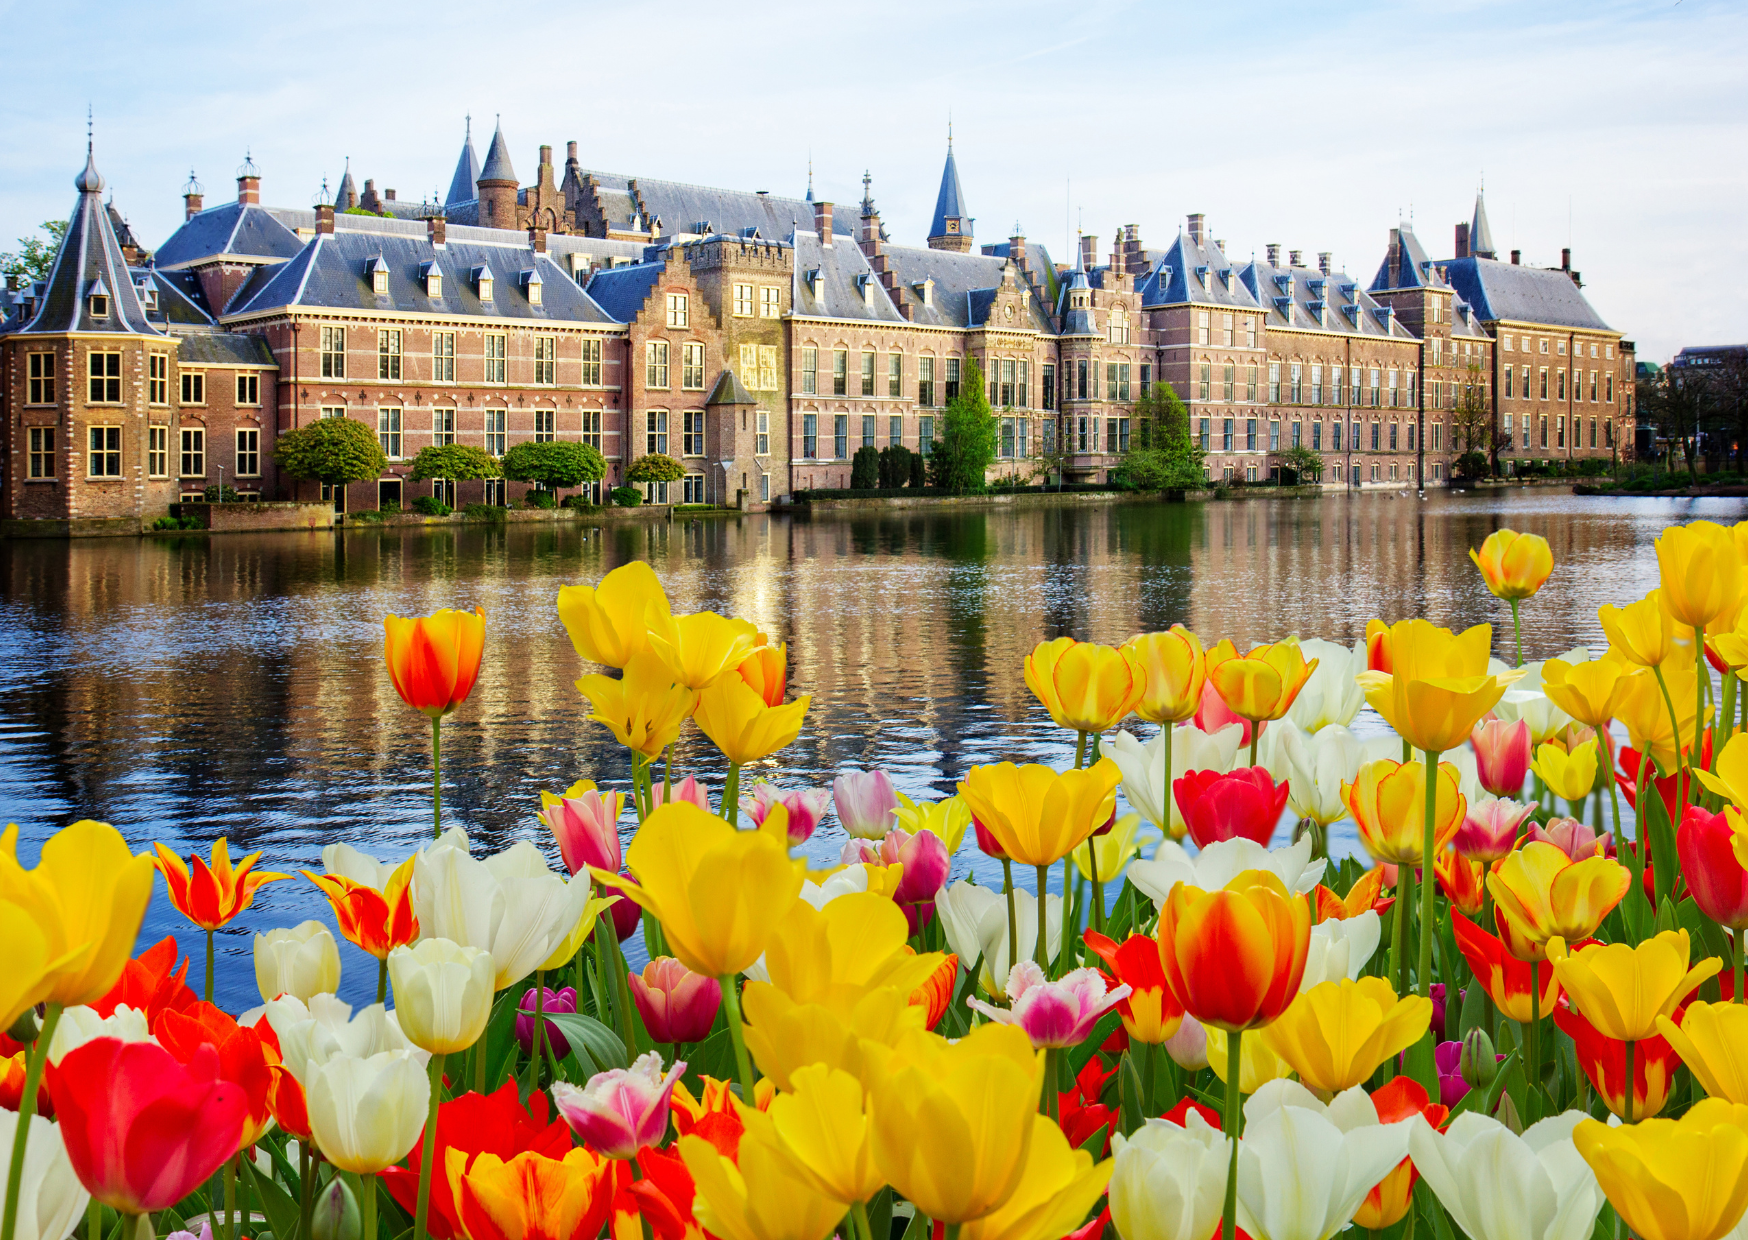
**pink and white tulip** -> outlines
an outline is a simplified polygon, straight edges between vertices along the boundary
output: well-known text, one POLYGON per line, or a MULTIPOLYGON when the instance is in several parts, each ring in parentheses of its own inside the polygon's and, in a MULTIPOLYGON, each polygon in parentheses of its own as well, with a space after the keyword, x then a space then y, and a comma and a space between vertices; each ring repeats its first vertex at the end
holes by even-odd
POLYGON ((1612 832, 1598 835, 1593 827, 1575 818, 1551 818, 1546 825, 1535 824, 1530 827, 1529 841, 1549 843, 1559 847, 1574 862, 1597 856, 1606 856, 1612 843, 1612 832))
POLYGON ((788 843, 793 847, 804 843, 810 838, 823 818, 831 796, 827 788, 784 790, 760 781, 753 789, 753 795, 740 797, 739 806, 758 824, 762 824, 773 806, 782 805, 787 813, 788 843))
POLYGON ((702 1041, 709 1035, 722 1001, 721 985, 717 979, 693 972, 674 957, 657 957, 648 963, 641 974, 629 973, 628 980, 631 996, 646 1029, 653 1041, 670 1044, 702 1041))
POLYGON ((894 829, 879 841, 853 838, 845 842, 840 855, 842 864, 903 865, 903 872, 892 897, 905 913, 911 934, 917 933, 933 917, 935 896, 945 884, 950 869, 951 859, 943 841, 926 827, 913 834, 902 829, 894 829))
POLYGON ((840 823, 850 836, 865 839, 881 839, 895 825, 895 812, 899 804, 893 783, 883 770, 849 771, 833 780, 831 792, 840 823))
POLYGON ((1491 799, 1469 805, 1464 822, 1453 835, 1452 844, 1458 854, 1468 860, 1490 864, 1507 856, 1515 847, 1518 834, 1534 810, 1534 806, 1506 799, 1491 799))
POLYGON ((562 858, 569 872, 575 876, 587 866, 617 871, 621 868, 622 856, 617 824, 624 802, 623 794, 590 789, 575 797, 554 798, 537 816, 552 832, 558 842, 562 858))
POLYGON ((652 807, 658 807, 667 802, 688 802, 709 813, 714 813, 707 790, 694 776, 687 776, 684 780, 672 783, 668 792, 664 796, 664 784, 659 781, 652 781, 652 807))
POLYGON ((1016 1025, 1026 1033, 1035 1049, 1068 1047, 1080 1044, 1090 1035, 1099 1018, 1131 994, 1131 987, 1123 984, 1107 992, 1103 977, 1097 969, 1083 968, 1071 971, 1052 983, 1034 960, 1017 963, 1009 975, 1006 990, 1011 1006, 1004 1010, 972 997, 967 1004, 997 1022, 1016 1025))
POLYGON ((1494 717, 1489 717, 1474 728, 1470 738, 1476 757, 1478 777, 1483 789, 1496 796, 1514 798, 1521 795, 1529 770, 1531 758, 1531 734, 1528 722, 1520 718, 1510 722, 1494 717))
POLYGON ((550 1089, 555 1106, 577 1137, 598 1154, 630 1160, 641 1148, 659 1146, 666 1139, 670 1115, 671 1094, 687 1065, 678 1061, 663 1076, 661 1056, 652 1051, 637 1058, 629 1069, 613 1069, 593 1076, 582 1088, 561 1081, 550 1089))

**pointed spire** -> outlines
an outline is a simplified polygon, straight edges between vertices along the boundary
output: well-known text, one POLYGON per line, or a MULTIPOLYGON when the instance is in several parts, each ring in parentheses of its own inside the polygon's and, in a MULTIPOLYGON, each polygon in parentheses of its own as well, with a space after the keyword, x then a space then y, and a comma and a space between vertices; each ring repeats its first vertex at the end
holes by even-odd
POLYGON ((355 183, 350 173, 348 156, 346 160, 343 176, 335 196, 334 206, 341 211, 349 210, 357 207, 359 198, 355 183))
POLYGON ((1484 206, 1484 182, 1483 188, 1478 191, 1470 230, 1469 252, 1476 257, 1491 259, 1496 258, 1496 252, 1484 206))
POLYGON ((484 164, 477 178, 477 182, 499 181, 515 184, 517 180, 506 141, 502 132, 500 116, 484 164))
POLYGON ((447 195, 439 200, 447 206, 474 200, 477 196, 476 183, 480 174, 479 163, 471 143, 471 114, 465 117, 464 141, 447 195))
POLYGON ((870 217, 876 214, 876 208, 871 196, 871 174, 866 168, 862 180, 864 188, 864 195, 861 205, 861 216, 865 218, 870 217))
POLYGON ((105 183, 94 162, 94 145, 92 111, 88 103, 87 132, 87 164, 75 180, 75 186, 82 193, 100 194, 105 183))
POLYGON ((805 201, 814 202, 813 176, 813 163, 810 152, 808 160, 808 183, 805 201))
POLYGON ((964 210, 964 200, 951 141, 949 120, 949 144, 929 238, 931 248, 955 250, 966 253, 971 247, 973 221, 964 210))

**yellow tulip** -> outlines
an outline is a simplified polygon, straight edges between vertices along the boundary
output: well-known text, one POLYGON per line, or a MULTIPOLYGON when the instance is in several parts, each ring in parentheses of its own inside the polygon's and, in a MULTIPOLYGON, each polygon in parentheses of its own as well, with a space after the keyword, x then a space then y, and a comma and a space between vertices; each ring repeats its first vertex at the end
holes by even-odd
POLYGON ((1457 747, 1467 740, 1476 722, 1497 704, 1507 687, 1521 676, 1521 672, 1489 674, 1490 625, 1475 626, 1459 636, 1419 618, 1391 625, 1386 636, 1391 658, 1391 672, 1365 671, 1356 676, 1369 702, 1403 738, 1422 751, 1443 752, 1457 747))
POLYGON ((1199 708, 1207 673, 1204 648, 1199 638, 1181 625, 1174 625, 1170 630, 1136 635, 1125 642, 1123 648, 1134 655, 1145 676, 1145 688, 1133 711, 1142 719, 1156 723, 1180 722, 1192 718, 1199 708))
POLYGON ((1718 634, 1706 633, 1706 640, 1709 648, 1724 660, 1727 665, 1740 677, 1743 670, 1748 667, 1748 633, 1736 628, 1718 634))
POLYGON ((1058 725, 1081 733, 1103 733, 1132 712, 1147 686, 1146 673, 1135 653, 1126 647, 1118 648, 1063 637, 1038 644, 1026 658, 1024 668, 1025 682, 1058 725))
POLYGON ((550 972, 556 971, 574 959, 578 950, 593 934, 598 916, 608 910, 620 897, 612 894, 606 898, 592 897, 588 900, 574 929, 563 939, 558 942, 549 958, 539 966, 539 971, 550 972))
POLYGON ((1573 664, 1557 659, 1547 660, 1543 666, 1543 691, 1554 704, 1578 722, 1594 728, 1604 728, 1616 715, 1620 698, 1627 690, 1635 669, 1618 658, 1606 658, 1573 664))
POLYGON ((982 1218, 1003 1206, 1019 1187, 1030 1153, 1042 1077, 1043 1056, 1017 1026, 990 1022, 955 1043, 928 1033, 912 1032, 901 1039, 871 1093, 872 1144, 877 1167, 894 1189, 931 1219, 951 1225, 982 1218))
POLYGON ((1489 590, 1498 598, 1509 601, 1532 597, 1546 581, 1554 566, 1551 550, 1545 538, 1501 528, 1489 535, 1478 552, 1472 548, 1469 554, 1482 575, 1489 590))
POLYGON ((1741 565, 1731 531, 1711 521, 1698 521, 1689 525, 1667 527, 1654 543, 1660 569, 1661 604, 1679 624, 1694 628, 1707 627, 1737 604, 1741 586, 1741 565))
POLYGON ((970 811, 961 797, 953 796, 934 802, 916 802, 901 791, 895 791, 899 804, 894 812, 895 826, 913 835, 926 828, 942 840, 950 857, 956 853, 971 823, 970 811))
POLYGON ((749 1126, 768 1125, 817 1190, 846 1206, 872 1198, 886 1183, 875 1166, 870 1143, 865 1090, 855 1075, 817 1063, 800 1069, 791 1075, 791 1090, 775 1096, 766 1115, 743 1109, 743 1121, 749 1126))
POLYGON ((1545 952, 1572 1005, 1604 1036, 1618 1040, 1642 1040, 1657 1033, 1659 1017, 1667 1017, 1702 983, 1719 972, 1721 960, 1707 957, 1689 969, 1690 944, 1687 930, 1665 931, 1635 946, 1624 943, 1588 946, 1569 954, 1564 940, 1557 936, 1547 941, 1545 952))
POLYGON ((590 703, 592 713, 587 717, 608 727, 618 742, 651 762, 677 738, 681 726, 698 706, 699 693, 675 682, 669 668, 652 653, 645 651, 632 656, 619 680, 600 674, 589 674, 576 681, 576 687, 590 703))
POLYGON ((959 1240, 1056 1240, 1076 1230, 1104 1192, 1115 1166, 1114 1159, 1096 1163, 1092 1154, 1071 1148, 1059 1125, 1038 1114, 1031 1119, 1033 1138, 1019 1187, 1003 1206, 984 1217, 963 1225, 959 1240))
MULTIPOLYGON (((20 867, 16 854, 18 827, 9 825, 0 837, 0 904, 14 904, 31 918, 47 942, 42 956, 48 969, 22 997, 24 1008, 42 1002, 71 1006, 93 1003, 111 990, 129 959, 152 891, 155 870, 151 854, 132 855, 120 833, 106 823, 83 819, 55 833, 43 844, 38 865, 30 871, 20 867)), ((27 938, 19 940, 27 961, 33 957, 27 938)), ((11 971, 15 962, 9 954, 5 966, 11 971)))
MULTIPOLYGON (((1424 863, 1426 775, 1423 762, 1401 763, 1384 757, 1362 765, 1352 783, 1342 781, 1341 796, 1356 824, 1360 841, 1373 860, 1395 865, 1424 863)), ((1434 808, 1434 844, 1452 834, 1463 822, 1468 803, 1460 790, 1458 769, 1452 763, 1440 763, 1434 808)))
POLYGON ((695 690, 705 689, 726 672, 734 671, 764 640, 755 625, 743 620, 727 618, 713 612, 701 612, 679 617, 667 616, 661 624, 651 624, 649 631, 649 648, 666 664, 677 682, 695 690))
POLYGON ((1715 773, 1696 767, 1694 773, 1708 790, 1732 802, 1740 809, 1748 805, 1748 733, 1738 733, 1727 742, 1717 756, 1715 764, 1715 773))
MULTIPOLYGON (((1629 743, 1642 753, 1648 750, 1662 773, 1673 772, 1679 754, 1691 748, 1694 734, 1695 694, 1697 675, 1692 667, 1670 663, 1661 668, 1662 684, 1654 673, 1628 677, 1616 706, 1617 718, 1628 731, 1629 743), (1672 722, 1668 708, 1670 702, 1674 703, 1677 722, 1672 722), (1669 696, 1664 696, 1665 685, 1669 696)), ((1705 707, 1705 718, 1708 723, 1713 715, 1711 705, 1705 707)))
POLYGON ((663 623, 669 615, 669 604, 660 582, 649 565, 642 561, 632 561, 608 573, 596 587, 570 586, 561 588, 557 597, 557 610, 578 654, 585 660, 622 669, 647 648, 650 626, 663 623))
POLYGON ((818 1191, 796 1160, 776 1141, 768 1126, 756 1122, 746 1125, 735 1160, 723 1157, 715 1146, 700 1136, 686 1135, 676 1143, 695 1185, 693 1210, 700 1226, 719 1240, 824 1240, 843 1217, 845 1204, 818 1191))
POLYGON ((1697 1104, 1678 1120, 1658 1119, 1613 1127, 1591 1118, 1578 1123, 1571 1135, 1577 1151, 1592 1168, 1604 1193, 1631 1231, 1642 1240, 1719 1240, 1731 1231, 1748 1208, 1748 1107, 1708 1097, 1697 1104))
POLYGON ((1074 849, 1070 855, 1081 875, 1091 881, 1096 876, 1100 882, 1119 881, 1123 868, 1131 858, 1139 852, 1137 837, 1141 823, 1140 815, 1132 812, 1120 816, 1112 829, 1103 835, 1091 836, 1074 849), (1096 869, 1091 865, 1095 855, 1097 860, 1096 869))
POLYGON ((1653 590, 1642 599, 1623 607, 1604 604, 1598 611, 1598 618, 1613 652, 1626 661, 1645 667, 1657 667, 1670 659, 1675 652, 1675 631, 1673 617, 1661 604, 1659 590, 1653 590))
POLYGON ((719 749, 731 763, 757 762, 792 743, 799 732, 811 699, 805 695, 788 704, 772 706, 739 675, 721 677, 699 695, 695 716, 699 728, 719 749))
POLYGON ((1743 1048, 1748 1046, 1748 1004, 1695 1002, 1688 1005, 1679 1027, 1670 1016, 1660 1015, 1656 1021, 1657 1033, 1668 1041, 1709 1096, 1738 1104, 1748 1104, 1748 1055, 1744 1055, 1743 1048))
POLYGON ((1121 771, 1111 759, 1103 759, 1089 768, 1059 774, 1048 766, 1005 763, 973 767, 958 789, 976 820, 997 839, 1005 853, 1017 864, 1047 866, 1064 857, 1112 817, 1121 771))
POLYGON ((1598 740, 1592 739, 1573 747, 1570 753, 1558 745, 1550 743, 1539 746, 1532 762, 1532 769, 1556 795, 1569 801, 1577 801, 1587 796, 1595 785, 1598 766, 1598 740))
POLYGON ((859 994, 878 987, 890 987, 907 994, 928 979, 945 958, 940 952, 912 954, 906 950, 908 927, 905 915, 888 896, 870 892, 853 892, 832 900, 819 910, 797 899, 777 926, 765 958, 770 982, 798 1003, 818 1002, 841 990, 859 994))
POLYGON ((1319 663, 1317 659, 1306 661, 1297 642, 1290 640, 1257 646, 1247 654, 1239 655, 1230 641, 1223 640, 1206 653, 1207 676, 1226 705, 1234 714, 1251 721, 1276 720, 1285 715, 1319 663))
POLYGON ((1303 1083, 1314 1089, 1336 1094, 1368 1079, 1379 1065, 1391 1059, 1426 1034, 1433 1011, 1431 999, 1416 995, 1399 998, 1386 980, 1367 976, 1355 981, 1345 978, 1323 982, 1300 995, 1280 1018, 1262 1030, 1260 1039, 1291 1066, 1303 1083))
MULTIPOLYGON (((1289 1077, 1294 1071, 1292 1066, 1259 1037, 1245 1037, 1241 1042, 1240 1092, 1248 1096, 1270 1081, 1289 1077)), ((1221 1033, 1207 1034, 1204 1051, 1209 1067, 1223 1084, 1227 1081, 1229 1042, 1221 1033)))
POLYGON ((8 962, 8 968, 0 973, 0 1022, 7 1028, 37 1002, 35 995, 45 988, 56 969, 76 959, 85 946, 81 945, 59 957, 52 957, 49 937, 25 908, 0 900, 0 953, 8 962))
POLYGON ((927 1013, 922 1006, 909 1003, 909 994, 890 987, 877 988, 858 995, 842 992, 828 996, 824 1002, 798 1004, 772 984, 749 981, 742 992, 742 1002, 747 1021, 743 1028, 746 1045, 762 1073, 781 1089, 789 1089, 794 1073, 811 1064, 822 1064, 851 1073, 868 1084, 890 1057, 892 1046, 909 1033, 925 1029, 927 1013))
POLYGON ((718 978, 742 972, 767 950, 776 929, 800 893, 806 862, 790 859, 784 846, 763 831, 742 832, 686 801, 660 805, 648 816, 627 851, 627 864, 637 883, 626 883, 616 874, 591 868, 595 880, 637 903, 660 922, 672 954, 693 971, 718 978))
POLYGON ((1562 849, 1550 843, 1529 842, 1500 861, 1486 876, 1487 888, 1512 932, 1501 937, 1518 959, 1544 960, 1548 941, 1558 938, 1568 942, 1589 938, 1631 887, 1631 873, 1619 862, 1597 855, 1574 863, 1562 849))

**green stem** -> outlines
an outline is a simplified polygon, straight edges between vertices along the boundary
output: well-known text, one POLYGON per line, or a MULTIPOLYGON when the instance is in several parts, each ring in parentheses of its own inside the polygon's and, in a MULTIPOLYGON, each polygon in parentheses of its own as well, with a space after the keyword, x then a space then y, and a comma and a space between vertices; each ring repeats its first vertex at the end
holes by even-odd
POLYGON ((1402 741, 1402 764, 1406 765, 1413 761, 1413 750, 1410 742, 1405 737, 1402 741))
POLYGON ((1631 1126, 1634 1122, 1635 1082, 1635 1039, 1626 1039, 1624 1043, 1625 1065, 1625 1083, 1623 1102, 1623 1124, 1631 1126))
POLYGON ((386 1004, 389 977, 387 960, 385 956, 379 960, 379 966, 377 986, 377 996, 376 1003, 381 1004, 386 1004))
MULTIPOLYGON (((1686 788, 1680 776, 1681 761, 1680 756, 1681 729, 1675 707, 1660 665, 1653 667, 1671 721, 1673 738, 1676 752, 1676 784, 1678 803, 1674 821, 1678 825, 1684 816, 1686 801, 1686 788)), ((1647 743, 1645 752, 1641 757, 1641 770, 1650 760, 1651 745, 1647 743)))
POLYGON ((1073 878, 1071 857, 1065 856, 1063 860, 1063 910, 1061 940, 1052 978, 1059 977, 1076 958, 1075 948, 1080 936, 1081 900, 1078 896, 1078 885, 1073 878))
POLYGON ((747 1105, 752 1105, 755 1097, 755 1084, 751 1062, 745 1043, 741 1023, 741 1006, 734 975, 730 974, 720 978, 726 1022, 731 1036, 739 1078, 742 1088, 742 1101, 747 1105))
POLYGON ((360 1185, 360 1202, 363 1218, 363 1240, 377 1240, 377 1192, 376 1177, 373 1172, 359 1175, 360 1185))
POLYGON ((1736 711, 1737 679, 1733 672, 1726 670, 1723 677, 1722 696, 1717 718, 1718 725, 1714 733, 1712 764, 1711 769, 1715 772, 1718 759, 1724 746, 1731 738, 1736 711))
POLYGON ((474 1061, 475 1092, 483 1097, 487 1092, 486 1084, 487 1068, 486 1064, 489 1034, 489 1022, 487 1027, 482 1030, 480 1037, 473 1047, 474 1061))
MULTIPOLYGON (((1528 1060, 1526 1078, 1533 1111, 1533 1091, 1539 1088, 1541 1080, 1539 1055, 1540 1049, 1540 1022, 1541 1018, 1540 999, 1542 987, 1540 970, 1544 962, 1531 961, 1531 1022, 1525 1038, 1528 1060)), ((1531 1115, 1522 1118, 1526 1124, 1534 1123, 1537 1116, 1531 1115)))
POLYGON ((543 1045, 545 1041, 544 1032, 544 970, 537 969, 536 974, 533 1046, 530 1058, 531 1082, 537 1087, 543 1045))
POLYGON ((664 751, 664 795, 663 804, 669 803, 671 798, 671 774, 673 745, 671 742, 664 751))
POLYGON ((1513 620, 1516 649, 1514 668, 1521 668, 1523 664, 1523 656, 1520 619, 1519 613, 1520 599, 1514 598, 1510 600, 1513 620))
POLYGON ((223 1166, 223 1189, 225 1208, 224 1235, 231 1240, 237 1240, 236 1194, 237 1156, 233 1155, 223 1166))
POLYGON ((1016 898, 1013 880, 1011 859, 1005 856, 1002 859, 1008 920, 1009 937, 1008 941, 1009 949, 1008 959, 1011 965, 1017 957, 1017 925, 1016 898))
POLYGON ((441 767, 440 752, 441 716, 433 716, 432 721, 433 807, 433 838, 439 838, 441 834, 441 767))
POLYGON ((730 762, 726 780, 721 811, 722 818, 732 826, 738 824, 738 794, 740 763, 730 762))
POLYGON ((313 1191, 316 1174, 311 1155, 309 1140, 299 1140, 299 1230, 297 1234, 300 1240, 308 1240, 311 1234, 313 1203, 313 1191))
POLYGON ((1240 1087, 1242 1030, 1232 1030, 1227 1032, 1227 1066, 1225 1096, 1225 1134, 1231 1142, 1228 1171, 1222 1218, 1222 1240, 1235 1240, 1238 1145, 1242 1127, 1242 1112, 1240 1087))
POLYGON ((46 1005, 45 1015, 37 1039, 26 1055, 26 1074, 18 1110, 7 1183, 3 1215, 0 1219, 0 1240, 13 1240, 16 1228, 25 1153, 30 1129, 30 1121, 36 1110, 38 1090, 44 1069, 49 1045, 62 1012, 62 1004, 51 1002, 46 1005))
POLYGON ((1405 985, 1408 931, 1408 899, 1404 884, 1405 878, 1411 875, 1411 867, 1398 862, 1394 909, 1394 919, 1389 970, 1390 977, 1399 994, 1407 993, 1405 985))
MULTIPOLYGON (((1037 865, 1036 869, 1037 883, 1037 905, 1038 921, 1034 957, 1038 967, 1047 971, 1048 960, 1047 951, 1046 895, 1048 876, 1048 865, 1037 865)), ((996 979, 1005 994, 1007 979, 996 979)))
POLYGON ((1432 980, 1432 948, 1436 922, 1435 900, 1437 885, 1432 876, 1436 856, 1435 843, 1437 783, 1439 752, 1427 751, 1426 756, 1423 862, 1427 875, 1422 885, 1422 898, 1417 979, 1421 996, 1429 999, 1432 980))
POLYGON ((430 1096, 421 1157, 421 1171, 418 1188, 414 1240, 427 1240, 427 1231, 430 1188, 433 1175, 435 1149, 437 1144, 437 1127, 444 1054, 433 1054, 429 1062, 430 1084, 430 1096))
POLYGON ((1089 836, 1087 843, 1089 854, 1090 873, 1093 896, 1089 919, 1092 928, 1101 933, 1104 931, 1104 903, 1103 884, 1099 873, 1097 852, 1096 837, 1089 836))
POLYGON ((1257 761, 1258 744, 1260 737, 1260 722, 1252 720, 1245 720, 1250 729, 1249 754, 1248 766, 1256 767, 1257 761))
POLYGON ((1172 747, 1174 724, 1168 720, 1162 726, 1163 754, 1163 776, 1161 798, 1162 820, 1159 825, 1166 839, 1172 838, 1171 825, 1171 809, 1173 802, 1172 779, 1172 747))
POLYGON ((861 1201, 852 1203, 851 1210, 852 1219, 861 1240, 873 1240, 873 1234, 865 1203, 861 1201))
POLYGON ((961 1226, 963 1225, 959 1223, 947 1223, 944 1229, 944 1240, 960 1240, 961 1226))
POLYGON ((101 1221, 101 1215, 102 1205, 95 1198, 91 1198, 88 1203, 87 1210, 87 1234, 88 1240, 102 1240, 101 1221))
POLYGON ((633 1006, 629 985, 628 969, 610 915, 602 915, 599 925, 604 929, 611 958, 615 1001, 619 1014, 620 1034, 629 1054, 635 1052, 636 1044, 633 1023, 633 1006))
POLYGON ((1057 1055, 1061 1052, 1054 1048, 1046 1048, 1041 1096, 1039 1102, 1039 1112, 1053 1120, 1058 1117, 1057 1079, 1059 1074, 1057 1055))
POLYGON ((1733 992, 1732 1001, 1738 1004, 1743 1003, 1744 975, 1744 929, 1737 928, 1732 935, 1732 960, 1733 992))
MULTIPOLYGON (((1704 718, 1704 700, 1708 696, 1710 687, 1710 675, 1705 656, 1704 625, 1696 625, 1694 629, 1696 648, 1696 659, 1695 716, 1692 746, 1689 759, 1690 768, 1702 767, 1702 738, 1704 718)), ((1679 749, 1679 734, 1676 742, 1679 749)), ((1681 822, 1678 816, 1675 824, 1681 822)))
POLYGON ((1140 1103, 1143 1118, 1153 1115, 1153 1105, 1156 1047, 1150 1043, 1138 1043, 1131 1040, 1132 1049, 1139 1047, 1141 1064, 1140 1077, 1140 1103))
POLYGON ((1077 733, 1077 740, 1074 769, 1078 770, 1082 768, 1084 761, 1086 747, 1087 735, 1084 731, 1077 733))
POLYGON ((204 1000, 210 1004, 213 998, 215 957, 214 948, 214 929, 208 927, 205 932, 206 947, 205 962, 204 1000))

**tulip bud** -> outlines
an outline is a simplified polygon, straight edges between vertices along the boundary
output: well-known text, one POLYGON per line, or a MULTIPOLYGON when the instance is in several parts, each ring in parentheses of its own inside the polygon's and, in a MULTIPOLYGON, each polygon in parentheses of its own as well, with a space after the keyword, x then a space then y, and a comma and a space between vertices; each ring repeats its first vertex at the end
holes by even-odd
POLYGON ((36 1040, 40 1032, 40 1027, 35 1007, 30 1007, 21 1013, 6 1033, 12 1040, 28 1045, 36 1040))
POLYGON ((1484 1089, 1490 1086, 1497 1076, 1498 1064, 1493 1044, 1484 1029, 1477 1026, 1468 1030, 1463 1037, 1460 1070, 1462 1077, 1471 1087, 1484 1089))
POLYGON ((311 1228, 312 1240, 360 1240, 363 1230, 360 1210, 353 1193, 341 1177, 336 1176, 314 1202, 311 1228))

